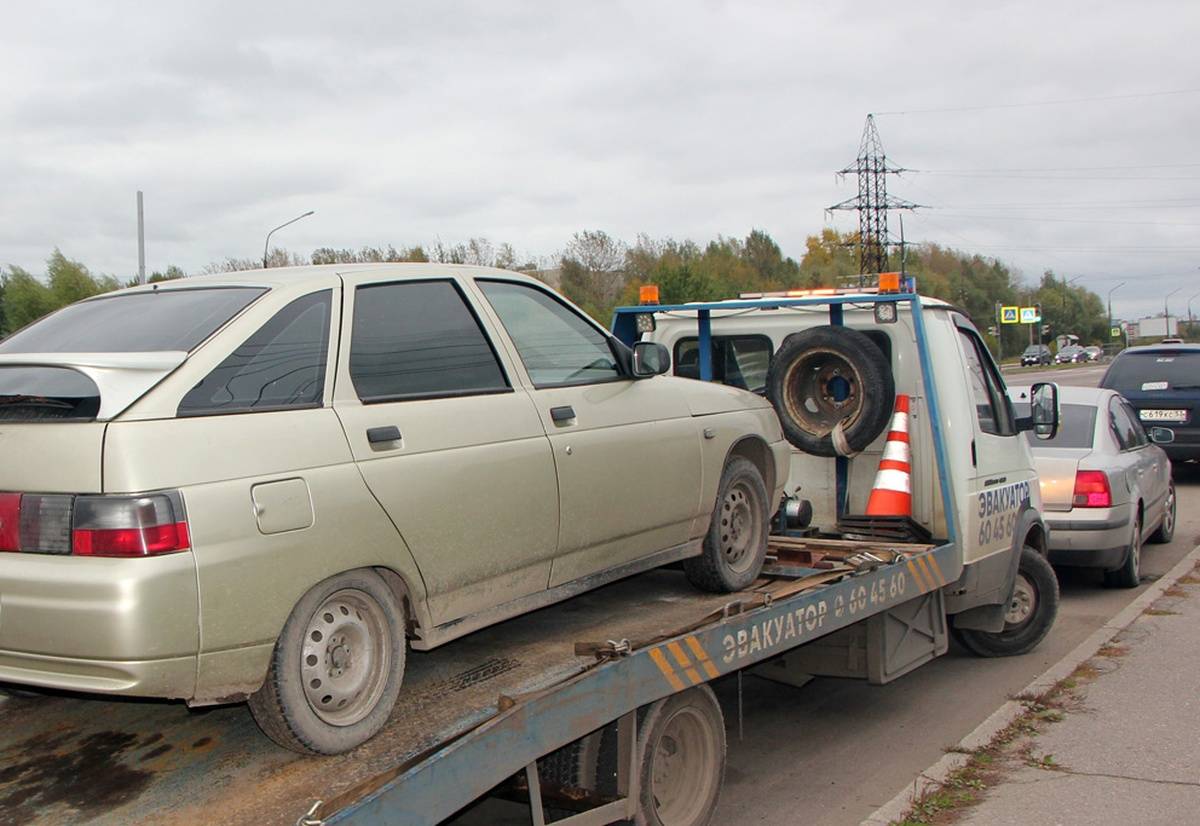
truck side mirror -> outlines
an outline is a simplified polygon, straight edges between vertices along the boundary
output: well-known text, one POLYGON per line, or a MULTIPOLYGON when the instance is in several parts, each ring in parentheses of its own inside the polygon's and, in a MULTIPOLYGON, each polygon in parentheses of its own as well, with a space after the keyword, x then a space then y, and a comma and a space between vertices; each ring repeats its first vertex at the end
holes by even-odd
POLYGON ((1036 438, 1040 440, 1048 440, 1054 438, 1058 431, 1060 419, 1059 394, 1057 384, 1048 382, 1035 383, 1031 388, 1030 394, 1032 429, 1036 438))
POLYGON ((647 378, 666 373, 670 366, 670 355, 665 346, 656 342, 639 341, 634 344, 632 350, 632 373, 634 378, 647 378))

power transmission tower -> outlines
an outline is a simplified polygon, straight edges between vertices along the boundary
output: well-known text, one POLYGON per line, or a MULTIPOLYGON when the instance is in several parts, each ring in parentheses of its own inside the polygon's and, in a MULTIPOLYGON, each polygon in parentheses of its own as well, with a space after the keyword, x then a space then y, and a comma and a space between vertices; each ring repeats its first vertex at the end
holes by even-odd
POLYGON ((893 210, 909 210, 920 208, 918 204, 888 195, 886 189, 886 175, 900 173, 907 170, 890 164, 886 156, 872 115, 868 113, 856 162, 838 172, 839 180, 848 174, 856 174, 858 184, 858 195, 827 208, 828 213, 835 210, 856 210, 859 215, 860 274, 884 272, 888 270, 888 247, 893 244, 888 233, 888 211, 893 210))

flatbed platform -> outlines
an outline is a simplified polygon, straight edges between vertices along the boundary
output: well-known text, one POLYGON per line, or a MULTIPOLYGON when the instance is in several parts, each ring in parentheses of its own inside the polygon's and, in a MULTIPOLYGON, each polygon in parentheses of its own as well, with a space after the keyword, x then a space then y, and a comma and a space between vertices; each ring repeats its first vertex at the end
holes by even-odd
POLYGON ((261 735, 244 705, 190 711, 179 703, 25 691, 0 701, 0 826, 38 821, 104 824, 226 822, 292 825, 319 800, 318 817, 328 822, 437 822, 543 753, 608 722, 643 703, 743 667, 937 589, 958 574, 954 548, 872 543, 878 561, 858 560, 853 571, 839 558, 858 554, 864 543, 844 543, 821 568, 802 568, 794 543, 783 556, 792 576, 765 577, 747 591, 730 595, 699 594, 677 569, 648 572, 484 630, 430 652, 411 652, 407 660, 404 689, 388 726, 373 740, 345 756, 314 758, 287 753, 261 735), (427 798, 446 783, 434 783, 422 772, 456 773, 472 765, 471 748, 487 751, 487 772, 465 772, 450 786, 463 792, 452 800, 427 798), (567 710, 560 721, 545 712, 557 703, 567 710), (408 786, 407 803, 396 809, 399 788, 408 786), (784 619, 801 627, 786 640, 784 619), (581 707, 579 691, 596 698, 581 707), (526 707, 537 732, 521 716, 526 707), (492 738, 475 736, 490 729, 492 738))

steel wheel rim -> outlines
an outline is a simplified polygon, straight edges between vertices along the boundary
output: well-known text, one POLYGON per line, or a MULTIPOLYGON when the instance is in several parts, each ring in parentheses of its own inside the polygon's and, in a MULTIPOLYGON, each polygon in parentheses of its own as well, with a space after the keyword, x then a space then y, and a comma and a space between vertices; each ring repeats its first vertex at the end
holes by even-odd
POLYGON ((385 689, 391 666, 390 630, 384 610, 369 594, 357 589, 342 589, 328 596, 313 614, 306 628, 301 655, 301 674, 306 700, 317 717, 330 725, 344 727, 361 721, 373 711, 385 689))
POLYGON ((1162 530, 1164 534, 1168 535, 1172 533, 1176 516, 1176 493, 1173 484, 1169 489, 1166 511, 1163 522, 1162 530))
POLYGON ((730 486, 722 503, 720 517, 721 551, 727 565, 733 570, 739 572, 744 570, 752 564, 754 557, 754 549, 758 539, 758 525, 755 517, 756 497, 753 490, 748 484, 740 481, 730 486))
POLYGON ((1005 615, 1006 625, 1012 627, 1019 626, 1029 621, 1036 610, 1038 597, 1037 588, 1024 572, 1018 572, 1012 597, 1005 615))
POLYGON ((1135 521, 1133 531, 1133 536, 1130 548, 1130 555, 1132 571, 1135 579, 1140 578, 1140 562, 1141 532, 1141 519, 1135 521))
POLYGON ((651 790, 659 821, 666 826, 673 826, 693 823, 704 814, 706 805, 711 795, 712 772, 708 771, 716 757, 716 745, 703 716, 693 708, 680 708, 668 719, 653 747, 651 754, 652 765, 650 770, 651 790))
POLYGON ((784 377, 784 404, 790 418, 802 425, 805 431, 818 435, 829 434, 839 422, 844 422, 847 428, 857 420, 862 410, 861 398, 863 390, 861 376, 853 364, 838 353, 830 350, 816 349, 794 363, 784 377), (840 383, 844 383, 846 394, 844 398, 836 398, 840 383))

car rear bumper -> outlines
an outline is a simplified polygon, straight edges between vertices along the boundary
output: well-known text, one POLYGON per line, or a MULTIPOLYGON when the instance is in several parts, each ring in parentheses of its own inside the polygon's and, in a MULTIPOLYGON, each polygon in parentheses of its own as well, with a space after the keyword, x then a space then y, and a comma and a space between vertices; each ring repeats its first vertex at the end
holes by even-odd
POLYGON ((1130 517, 1124 507, 1120 509, 1076 509, 1068 513, 1056 514, 1052 512, 1045 514, 1045 521, 1049 530, 1049 561, 1053 564, 1111 569, 1117 568, 1123 563, 1131 538, 1130 517))
POLYGON ((196 575, 193 554, 186 552, 149 558, 111 559, 10 552, 0 554, 0 681, 64 689, 151 696, 190 698, 194 692, 199 641, 196 575))

